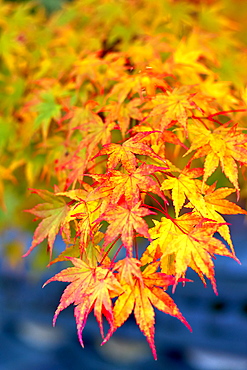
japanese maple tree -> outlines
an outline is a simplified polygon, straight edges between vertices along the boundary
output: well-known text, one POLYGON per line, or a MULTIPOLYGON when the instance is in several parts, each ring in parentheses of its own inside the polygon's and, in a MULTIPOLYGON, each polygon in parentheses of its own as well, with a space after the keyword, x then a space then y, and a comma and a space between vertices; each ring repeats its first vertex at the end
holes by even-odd
POLYGON ((1 24, 4 30, 1 41, 3 67, 2 74, 6 90, 12 90, 12 100, 6 96, 3 103, 4 117, 8 118, 8 128, 2 127, 0 191, 1 202, 4 207, 4 182, 19 180, 24 171, 27 187, 42 200, 27 211, 40 220, 26 256, 43 241, 47 241, 50 264, 66 260, 74 265, 61 271, 44 284, 56 281, 68 282, 54 316, 54 325, 60 312, 73 303, 79 341, 83 347, 82 333, 90 311, 94 312, 104 344, 133 312, 137 324, 147 339, 155 359, 157 358, 154 340, 155 309, 177 318, 191 331, 190 326, 166 290, 171 285, 174 291, 178 283, 187 283, 186 273, 188 268, 194 269, 205 285, 209 279, 216 294, 217 290, 213 261, 216 255, 229 257, 239 262, 235 254, 229 226, 223 215, 247 214, 246 210, 233 202, 240 198, 247 162, 246 91, 247 73, 244 67, 243 44, 237 21, 219 8, 224 2, 179 1, 163 0, 153 2, 140 0, 131 1, 77 0, 66 6, 59 12, 48 17, 33 4, 16 7, 9 3, 0 3, 1 24), (60 233, 64 241, 64 250, 58 255, 54 246, 55 238, 60 233), (108 333, 104 332, 103 323, 104 317, 109 325, 108 333), (230 68, 238 60, 238 72, 230 68), (139 246, 140 239, 145 248, 141 254, 139 246))

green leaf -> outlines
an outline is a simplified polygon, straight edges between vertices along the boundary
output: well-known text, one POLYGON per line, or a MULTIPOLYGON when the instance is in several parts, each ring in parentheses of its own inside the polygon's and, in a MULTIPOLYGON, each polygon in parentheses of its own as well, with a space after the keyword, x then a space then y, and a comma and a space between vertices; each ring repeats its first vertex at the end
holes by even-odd
POLYGON ((57 119, 60 117, 61 109, 61 105, 57 104, 54 95, 50 92, 46 92, 41 95, 43 101, 37 105, 35 107, 36 112, 37 110, 38 115, 35 120, 34 125, 34 129, 35 131, 41 128, 43 136, 45 139, 47 137, 49 128, 51 123, 52 119, 57 119))

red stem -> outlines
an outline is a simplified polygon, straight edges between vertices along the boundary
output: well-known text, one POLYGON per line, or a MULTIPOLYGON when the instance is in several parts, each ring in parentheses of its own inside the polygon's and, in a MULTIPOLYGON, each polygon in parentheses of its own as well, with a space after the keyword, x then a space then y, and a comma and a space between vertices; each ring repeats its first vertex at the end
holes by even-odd
MULTIPOLYGON (((102 264, 104 260, 111 250, 116 242, 119 240, 120 236, 120 234, 114 241, 108 249, 102 259, 100 263, 101 264, 102 264)), ((103 248, 102 251, 103 253, 105 250, 105 248, 103 248)))
MULTIPOLYGON (((167 212, 167 209, 162 206, 161 203, 148 192, 147 193, 150 197, 152 199, 160 206, 163 212, 161 213, 164 213, 166 216, 167 212)), ((161 211, 160 208, 159 211, 161 211)))

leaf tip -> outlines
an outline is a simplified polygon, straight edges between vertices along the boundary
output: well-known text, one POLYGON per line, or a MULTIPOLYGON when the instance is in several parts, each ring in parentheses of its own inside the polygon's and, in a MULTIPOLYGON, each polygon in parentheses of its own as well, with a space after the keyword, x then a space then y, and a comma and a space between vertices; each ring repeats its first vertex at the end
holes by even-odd
POLYGON ((22 259, 23 258, 27 257, 30 253, 29 249, 25 254, 22 255, 22 259))
POLYGON ((192 333, 193 331, 191 326, 183 316, 180 318, 179 318, 182 323, 186 326, 188 330, 192 333))
POLYGON ((57 319, 58 314, 55 314, 53 318, 52 325, 54 327, 55 327, 57 319))
POLYGON ((240 265, 242 265, 241 261, 239 260, 235 254, 233 254, 233 259, 240 265))

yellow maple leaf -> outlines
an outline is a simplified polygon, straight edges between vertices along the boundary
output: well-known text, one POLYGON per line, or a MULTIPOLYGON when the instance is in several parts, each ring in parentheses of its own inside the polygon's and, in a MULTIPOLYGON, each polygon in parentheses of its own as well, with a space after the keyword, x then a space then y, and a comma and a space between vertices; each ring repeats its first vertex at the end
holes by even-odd
POLYGON ((193 99, 194 94, 187 92, 191 91, 191 87, 187 86, 185 86, 178 88, 174 88, 171 92, 167 90, 165 94, 158 94, 151 100, 153 108, 149 116, 151 117, 160 116, 161 118, 160 123, 161 131, 167 128, 171 125, 172 121, 177 121, 184 129, 187 133, 187 120, 189 115, 190 117, 190 112, 195 109, 198 108, 193 99))
MULTIPOLYGON (((243 214, 247 215, 247 212, 237 205, 224 198, 235 192, 235 188, 227 188, 227 187, 215 189, 216 183, 207 188, 204 198, 204 208, 200 208, 200 212, 203 217, 213 220, 217 222, 221 225, 218 230, 219 234, 225 239, 231 248, 233 254, 234 250, 231 238, 229 226, 226 224, 224 219, 220 214, 243 214)), ((184 207, 194 208, 191 202, 184 207)))
POLYGON ((205 208, 205 202, 201 193, 201 185, 199 180, 196 180, 196 177, 202 176, 202 170, 199 168, 197 172, 196 169, 190 171, 186 167, 183 172, 180 173, 178 177, 173 177, 167 176, 169 177, 162 182, 161 190, 171 190, 173 203, 174 204, 176 217, 178 217, 181 209, 185 203, 187 197, 193 206, 193 207, 200 211, 205 208))
POLYGON ((150 257, 155 255, 156 248, 160 248, 162 254, 161 259, 170 255, 174 255, 175 273, 176 280, 177 279, 184 276, 188 267, 190 267, 197 272, 202 279, 204 274, 211 281, 214 291, 217 292, 214 274, 214 266, 212 260, 212 256, 215 254, 231 257, 237 260, 234 254, 229 251, 221 241, 213 237, 214 233, 219 230, 220 224, 209 222, 205 222, 203 218, 196 215, 185 214, 180 217, 175 219, 163 217, 160 222, 156 221, 154 228, 150 229, 150 234, 153 240, 145 252, 141 262, 143 263, 150 259, 150 257))
POLYGON ((238 129, 236 125, 227 129, 227 124, 219 127, 211 131, 204 127, 195 125, 194 127, 191 127, 190 132, 193 136, 193 140, 190 149, 184 154, 186 155, 195 150, 197 151, 193 156, 190 161, 200 157, 205 156, 203 182, 205 183, 209 177, 216 169, 220 165, 223 171, 235 188, 238 195, 240 190, 238 182, 238 173, 237 162, 243 163, 247 164, 247 134, 242 133, 242 128, 238 129))

